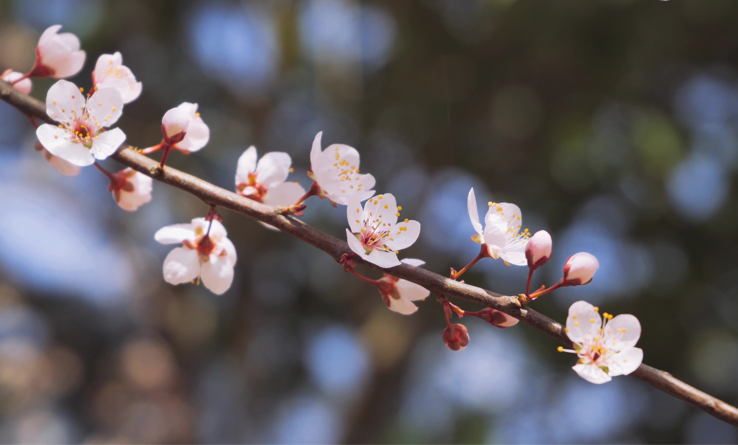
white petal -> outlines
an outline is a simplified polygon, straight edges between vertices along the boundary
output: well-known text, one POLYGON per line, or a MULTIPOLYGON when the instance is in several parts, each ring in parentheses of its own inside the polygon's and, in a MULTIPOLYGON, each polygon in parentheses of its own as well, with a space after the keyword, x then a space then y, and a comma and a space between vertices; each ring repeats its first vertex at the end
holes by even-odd
POLYGON ((310 156, 311 160, 311 168, 314 174, 317 168, 321 166, 320 160, 322 152, 321 143, 322 135, 322 131, 317 133, 315 137, 313 142, 310 156))
POLYGON ((218 246, 222 248, 226 251, 228 262, 229 260, 234 267, 237 262, 237 253, 235 247, 228 237, 224 237, 218 242, 218 246))
POLYGON ((594 310, 594 306, 584 301, 578 301, 571 305, 568 314, 566 326, 569 339, 573 342, 578 343, 583 343, 591 340, 598 334, 602 323, 601 318, 598 312, 594 310))
POLYGON ((279 152, 269 152, 262 157, 259 161, 256 168, 257 178, 257 182, 270 188, 284 182, 288 177, 291 164, 291 158, 287 153, 279 152))
POLYGON ((195 279, 200 273, 200 261, 196 251, 180 247, 172 250, 165 259, 163 265, 163 275, 166 282, 176 285, 189 282, 195 279))
POLYGON ((209 128, 200 117, 196 117, 191 120, 184 139, 175 145, 178 147, 192 153, 200 150, 209 142, 210 132, 209 128))
POLYGON ((42 124, 37 130, 37 137, 46 150, 50 153, 74 165, 81 167, 91 165, 94 161, 94 157, 89 149, 79 142, 73 142, 69 140, 70 133, 64 129, 59 128, 48 124, 42 124))
POLYGON ((77 176, 81 171, 81 167, 70 163, 52 154, 45 150, 44 156, 48 163, 54 167, 58 172, 66 176, 77 176))
MULTIPOLYGON (((153 187, 153 179, 139 172, 134 172, 129 168, 124 171, 131 174, 126 181, 133 187, 133 191, 119 190, 117 203, 123 210, 130 211, 135 211, 141 206, 151 201, 152 197, 151 194, 153 187)), ((113 192, 114 199, 117 194, 113 192)))
POLYGON ((406 258, 400 261, 402 262, 402 263, 417 267, 424 265, 425 263, 423 260, 411 258, 406 258))
POLYGON ((65 57, 57 59, 53 62, 51 66, 54 70, 53 78, 60 79, 73 76, 81 70, 84 64, 86 57, 85 51, 75 51, 65 57))
POLYGON ((473 188, 471 188, 469 193, 467 202, 468 212, 470 219, 475 230, 479 235, 483 235, 483 228, 480 222, 479 217, 475 194, 473 188))
POLYGON ((400 294, 401 298, 409 301, 413 301, 422 300, 428 297, 430 293, 429 290, 419 285, 403 279, 399 279, 395 285, 397 289, 400 294))
POLYGON ((193 225, 196 235, 201 235, 207 233, 209 227, 209 235, 213 241, 218 242, 227 236, 227 232, 225 228, 222 223, 217 220, 208 221, 203 217, 198 217, 200 218, 195 218, 191 221, 193 225))
POLYGON ((120 128, 116 128, 109 131, 102 132, 93 139, 91 152, 98 160, 103 160, 115 153, 127 137, 120 128))
POLYGON ((410 247, 419 237, 421 226, 419 222, 413 220, 406 223, 402 222, 389 229, 390 233, 385 240, 385 244, 391 249, 397 251, 410 247))
POLYGON ((164 132, 167 137, 171 138, 183 132, 187 132, 191 119, 190 109, 192 104, 185 102, 176 107, 169 110, 165 113, 162 119, 162 124, 164 128, 164 132))
POLYGON ((609 368, 609 375, 611 376, 628 375, 637 369, 643 361, 643 350, 639 348, 631 348, 621 352, 611 357, 606 361, 609 368))
POLYGON ((352 232, 347 229, 346 228, 347 242, 352 251, 363 258, 367 257, 363 244, 356 237, 352 232))
MULTIPOLYGON (((32 83, 31 79, 27 78, 14 84, 13 88, 24 94, 29 94, 32 89, 32 83)), ((2 79, 10 83, 22 77, 23 74, 19 72, 13 71, 9 69, 4 72, 2 76, 2 79)))
POLYGON ((119 92, 125 105, 132 102, 139 97, 142 90, 142 82, 130 82, 124 79, 108 78, 103 81, 95 83, 98 89, 111 88, 119 92))
POLYGON ((227 257, 221 257, 211 256, 208 262, 202 264, 201 274, 203 285, 217 295, 223 294, 231 287, 234 277, 234 265, 229 261, 227 257))
POLYGON ((373 197, 370 201, 367 201, 364 207, 363 218, 372 221, 380 221, 385 224, 387 228, 396 224, 398 218, 397 215, 398 211, 396 201, 392 194, 385 194, 373 197))
POLYGON ((368 261, 380 267, 385 268, 389 268, 401 265, 401 263, 397 257, 396 253, 382 251, 375 249, 368 255, 364 255, 363 258, 368 261))
POLYGON ((495 246, 501 249, 505 248, 507 244, 507 239, 506 235, 507 229, 507 223, 498 215, 492 215, 486 219, 483 235, 484 241, 488 246, 495 246))
POLYGON ((70 123, 75 121, 77 116, 81 117, 83 113, 85 105, 85 99, 83 95, 75 84, 64 80, 60 80, 50 87, 47 93, 46 103, 47 113, 50 117, 59 122, 65 122, 70 123))
POLYGON ((417 311, 418 307, 414 304, 408 300, 402 299, 397 300, 390 297, 388 300, 389 304, 388 308, 393 311, 399 313, 403 315, 409 315, 417 311))
POLYGON ((270 188, 264 198, 264 204, 272 206, 287 206, 294 203, 306 193, 302 186, 293 182, 284 182, 274 187, 270 188))
POLYGON ((606 373, 600 369, 597 365, 591 364, 583 365, 585 364, 578 364, 572 368, 579 376, 588 381, 595 384, 600 384, 608 382, 611 380, 611 377, 606 373))
POLYGON ((603 338, 603 342, 606 347, 614 351, 623 351, 634 346, 640 338, 641 332, 641 326, 639 321, 635 316, 628 314, 623 314, 615 317, 607 323, 603 338))
POLYGON ((237 169, 235 181, 237 187, 241 184, 249 184, 249 173, 254 173, 256 169, 257 159, 257 151, 255 147, 251 145, 239 158, 237 164, 237 169))
POLYGON ((162 244, 174 244, 181 243, 186 240, 195 240, 195 226, 192 224, 175 224, 173 225, 165 226, 157 231, 154 236, 156 241, 162 244))
POLYGON ((525 256, 525 246, 521 243, 510 247, 507 247, 499 253, 500 257, 505 261, 513 265, 520 266, 527 266, 527 260, 525 256))
POLYGON ((55 37, 58 32, 62 27, 62 25, 53 25, 46 29, 42 34, 39 40, 38 46, 42 47, 53 37, 55 37))
POLYGON ((95 92, 87 101, 86 108, 91 120, 98 126, 96 128, 109 127, 115 123, 119 119, 122 114, 124 103, 120 93, 115 88, 102 88, 95 92))
POLYGON ((361 203, 358 199, 354 199, 349 201, 347 205, 347 216, 349 225, 351 232, 356 233, 360 233, 362 228, 363 214, 361 203))

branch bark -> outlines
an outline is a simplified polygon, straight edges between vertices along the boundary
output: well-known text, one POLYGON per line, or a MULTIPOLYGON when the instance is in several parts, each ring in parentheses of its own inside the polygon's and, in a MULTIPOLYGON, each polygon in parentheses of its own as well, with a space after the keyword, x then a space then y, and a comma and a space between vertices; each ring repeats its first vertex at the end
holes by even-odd
MULTIPOLYGON (((276 209, 245 198, 233 192, 218 187, 196 177, 169 167, 159 170, 158 163, 125 144, 111 158, 156 180, 170 185, 199 198, 205 203, 230 210, 271 225, 327 253, 337 261, 345 254, 352 253, 346 242, 318 230, 296 218, 283 215, 276 209)), ((355 262, 420 285, 436 293, 457 298, 501 311, 514 317, 571 348, 571 344, 562 325, 529 307, 519 307, 517 297, 504 296, 484 289, 455 281, 424 269, 406 265, 384 269, 356 257, 355 262)), ((667 372, 643 364, 631 375, 673 396, 689 403, 717 418, 738 427, 738 409, 677 379, 667 372)), ((45 104, 12 88, 8 83, 0 80, 0 98, 28 116, 50 123, 55 123, 46 113, 45 104)))

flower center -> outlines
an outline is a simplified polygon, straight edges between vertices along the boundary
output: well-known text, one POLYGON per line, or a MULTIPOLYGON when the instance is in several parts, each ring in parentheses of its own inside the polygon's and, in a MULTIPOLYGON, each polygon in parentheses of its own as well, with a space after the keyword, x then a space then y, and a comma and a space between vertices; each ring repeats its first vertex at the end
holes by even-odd
POLYGON ((261 203, 264 203, 264 198, 268 192, 268 188, 262 184, 257 183, 255 173, 249 173, 249 183, 242 183, 237 186, 237 190, 241 195, 245 197, 261 203))

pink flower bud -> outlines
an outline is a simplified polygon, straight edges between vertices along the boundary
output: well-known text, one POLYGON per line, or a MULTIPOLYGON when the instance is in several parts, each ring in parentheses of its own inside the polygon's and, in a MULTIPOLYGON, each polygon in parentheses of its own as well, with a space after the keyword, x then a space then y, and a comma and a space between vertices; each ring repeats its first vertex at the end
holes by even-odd
POLYGON ((443 338, 444 342, 448 348, 454 351, 459 351, 464 349, 468 345, 470 340, 467 329, 463 324, 452 324, 443 330, 443 338))
POLYGON ((75 75, 80 71, 85 61, 86 55, 84 51, 80 50, 80 41, 74 34, 68 33, 57 33, 61 29, 61 25, 54 25, 45 30, 40 39, 36 49, 37 58, 31 71, 32 77, 53 77, 57 79, 61 79, 75 75))
POLYGON ((485 308, 478 312, 478 317, 483 320, 499 328, 503 329, 514 325, 518 323, 518 320, 502 312, 495 310, 491 308, 485 308))
MULTIPOLYGON (((32 88, 32 83, 30 79, 26 78, 14 84, 13 87, 20 92, 24 94, 29 94, 32 88)), ((1 74, 0 78, 5 81, 10 83, 24 76, 22 73, 13 71, 10 68, 1 74)))
POLYGON ((176 143, 182 141, 184 138, 190 122, 191 118, 188 107, 179 106, 166 112, 162 120, 162 130, 165 137, 172 143, 176 143))
POLYGON ((598 260, 591 254, 585 252, 581 252, 569 257, 563 269, 564 277, 564 285, 569 286, 583 285, 591 282, 593 277, 599 266, 598 260))
POLYGON ((528 241, 526 245, 525 251, 528 267, 534 270, 546 263, 550 258, 552 251, 552 239, 549 233, 544 230, 542 230, 535 233, 528 241))

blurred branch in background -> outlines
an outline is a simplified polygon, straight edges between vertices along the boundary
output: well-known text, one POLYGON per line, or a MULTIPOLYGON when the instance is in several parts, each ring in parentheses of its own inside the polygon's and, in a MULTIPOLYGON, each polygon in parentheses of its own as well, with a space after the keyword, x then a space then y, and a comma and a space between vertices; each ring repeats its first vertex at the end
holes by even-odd
MULTIPOLYGON (((173 186, 195 196, 207 204, 222 207, 271 225, 329 254, 337 261, 352 252, 346 243, 294 218, 283 215, 279 210, 242 197, 237 194, 215 186, 203 180, 169 167, 160 170, 157 163, 125 144, 112 158, 163 183, 173 186)), ((357 258, 357 262, 383 272, 418 284, 438 294, 451 296, 502 311, 570 346, 572 346, 560 324, 528 307, 520 307, 517 297, 508 297, 452 280, 420 268, 404 265, 387 270, 357 258)), ((675 397, 685 401, 726 422, 738 427, 738 409, 673 377, 668 373, 642 364, 632 375, 675 397)), ((0 98, 28 116, 54 123, 47 114, 45 105, 38 100, 19 92, 6 82, 0 80, 0 98)))

